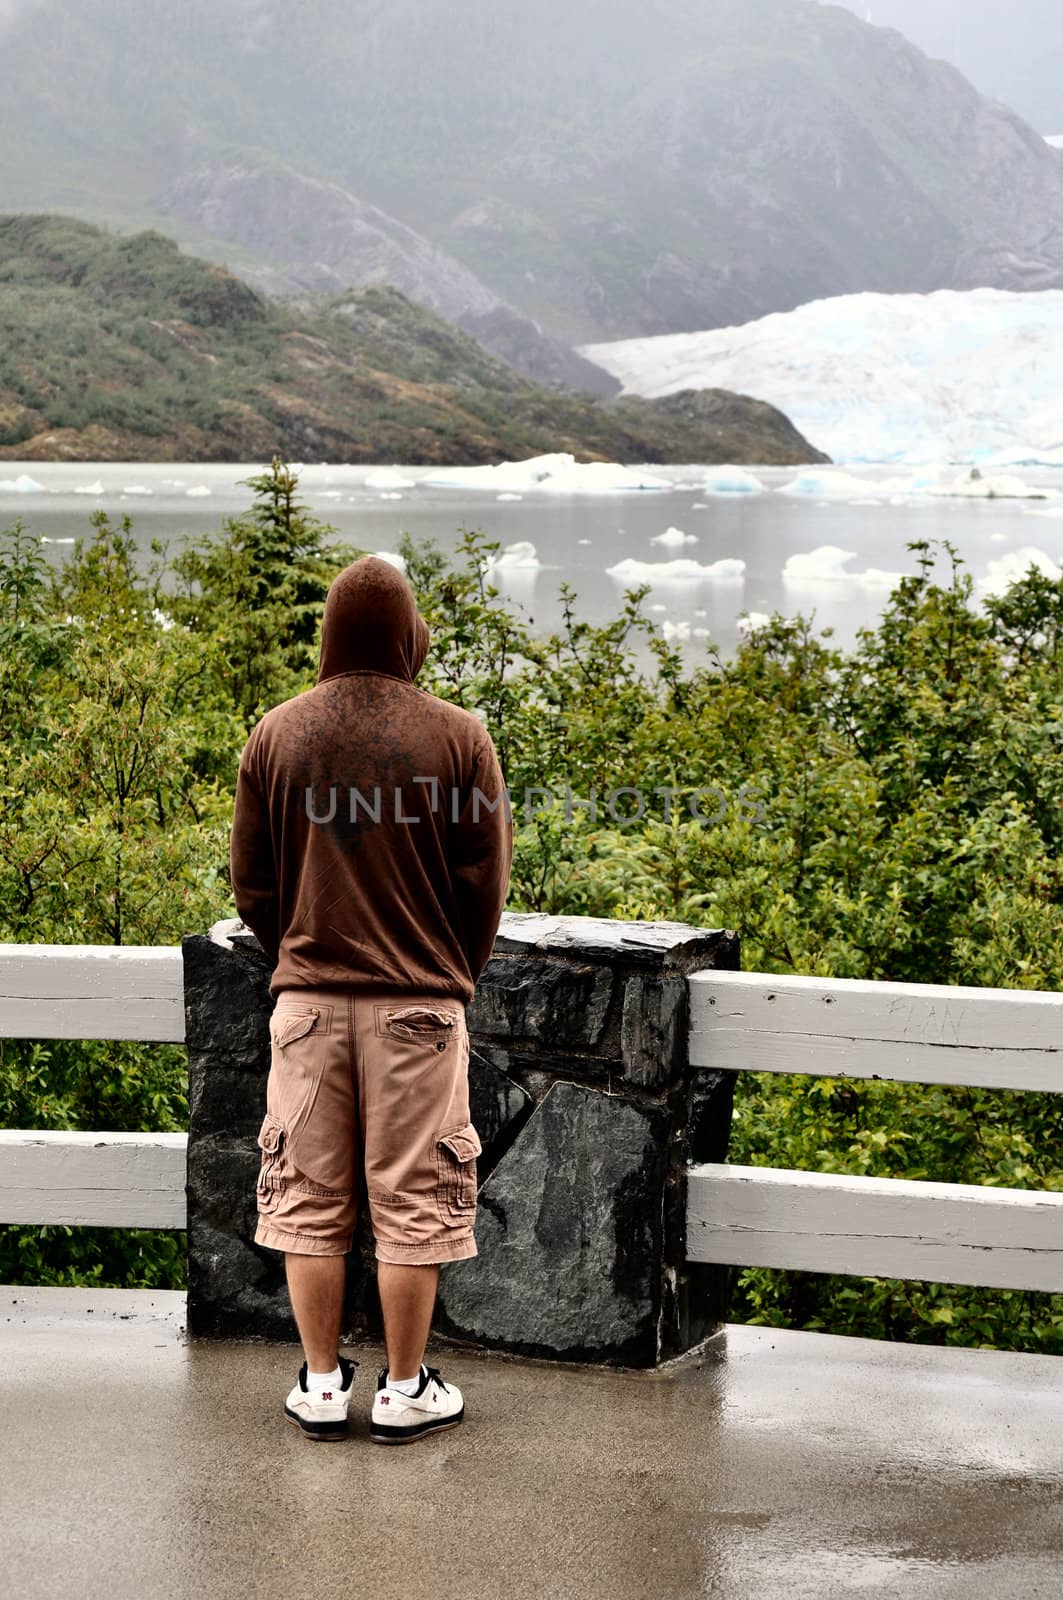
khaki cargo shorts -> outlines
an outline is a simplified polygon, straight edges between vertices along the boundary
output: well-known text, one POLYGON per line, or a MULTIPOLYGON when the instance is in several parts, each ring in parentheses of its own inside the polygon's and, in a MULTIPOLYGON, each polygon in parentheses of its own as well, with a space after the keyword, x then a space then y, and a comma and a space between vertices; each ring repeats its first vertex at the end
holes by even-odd
POLYGON ((470 1119, 468 1080, 469 1043, 463 1002, 406 992, 364 994, 340 990, 290 989, 279 993, 270 1023, 272 1048, 265 1115, 258 1141, 262 1154, 257 1189, 257 1244, 291 1253, 341 1255, 351 1248, 364 1179, 379 1261, 403 1264, 441 1263, 475 1256, 476 1158, 482 1147, 470 1119))

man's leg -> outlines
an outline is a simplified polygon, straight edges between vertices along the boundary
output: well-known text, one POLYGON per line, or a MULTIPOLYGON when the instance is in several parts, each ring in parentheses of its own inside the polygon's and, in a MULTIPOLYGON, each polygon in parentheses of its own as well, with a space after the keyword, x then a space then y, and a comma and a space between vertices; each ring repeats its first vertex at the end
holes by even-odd
POLYGON ((402 1265, 378 1261, 378 1286, 384 1324, 389 1377, 395 1382, 415 1378, 420 1372, 434 1309, 440 1270, 438 1265, 402 1265))
POLYGON ((336 1368, 345 1283, 345 1256, 286 1253, 285 1260, 288 1289, 308 1369, 312 1372, 329 1373, 336 1368))

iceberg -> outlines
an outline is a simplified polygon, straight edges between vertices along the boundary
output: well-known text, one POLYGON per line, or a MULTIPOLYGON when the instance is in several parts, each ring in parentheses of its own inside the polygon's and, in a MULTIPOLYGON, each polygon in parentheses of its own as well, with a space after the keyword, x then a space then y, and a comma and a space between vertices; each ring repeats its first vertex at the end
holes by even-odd
POLYGON ((846 582, 870 588, 890 590, 898 584, 906 574, 871 567, 861 572, 850 571, 847 564, 855 559, 856 552, 845 550, 835 545, 826 544, 811 551, 790 556, 782 569, 782 577, 785 584, 813 584, 846 582))
POLYGON ((45 486, 26 474, 21 474, 12 479, 0 479, 0 492, 19 494, 45 493, 45 486))
POLYGON ((396 469, 384 467, 371 470, 363 481, 366 488, 380 490, 398 490, 414 487, 414 481, 406 476, 396 469))
POLYGON ((570 453, 555 453, 517 462, 506 462, 491 466, 450 468, 436 473, 424 480, 429 486, 483 491, 520 493, 535 491, 559 494, 618 492, 641 490, 671 490, 672 484, 641 469, 610 462, 577 463, 570 453))
POLYGON ((842 468, 820 467, 800 472, 795 478, 780 487, 778 492, 789 495, 845 500, 851 504, 866 503, 869 488, 874 488, 878 494, 889 498, 892 503, 905 503, 909 497, 923 493, 932 488, 940 481, 937 468, 913 473, 906 476, 873 480, 848 473, 842 468))
POLYGON ((943 482, 930 488, 929 493, 936 496, 971 499, 1047 499, 1049 495, 1043 490, 1029 486, 1018 478, 1004 475, 996 476, 984 476, 979 468, 975 467, 968 473, 947 483, 943 482))
POLYGON ((406 573, 406 562, 403 556, 397 553, 384 550, 373 552, 378 558, 386 562, 401 572, 406 573))
POLYGON ((148 487, 143 485, 136 484, 123 487, 122 492, 124 495, 135 496, 151 496, 154 492, 148 487))
POLYGON ((80 495, 95 496, 102 496, 104 493, 104 486, 101 480, 97 479, 92 483, 75 487, 73 492, 80 495))
POLYGON ((756 611, 743 614, 738 618, 737 625, 738 632, 743 635, 748 636, 758 630, 768 626, 771 622, 771 615, 756 611))
POLYGON ((193 497, 197 498, 210 496, 212 492, 208 486, 200 484, 191 487, 186 490, 186 497, 193 497))
POLYGON ((979 582, 978 587, 983 594, 1003 594, 1012 583, 1026 576, 1031 566, 1053 581, 1058 581, 1063 575, 1060 565, 1038 547, 1026 546, 987 562, 987 574, 979 582))
POLYGON ((724 558, 714 563, 703 565, 689 558, 680 558, 658 563, 646 562, 628 558, 606 569, 607 575, 625 582, 654 584, 695 581, 739 581, 745 576, 746 562, 736 558, 724 558))
POLYGON ((520 541, 505 547, 497 556, 487 558, 484 564, 486 570, 490 572, 502 570, 541 570, 542 564, 538 557, 536 546, 528 541, 520 541))
POLYGON ((584 346, 581 352, 619 378, 625 393, 653 397, 716 386, 739 391, 778 406, 811 441, 838 462, 994 462, 1004 454, 1029 464, 1063 465, 1063 289, 1013 292, 984 288, 965 291, 940 290, 927 295, 863 293, 827 298, 734 327, 584 346))
POLYGON ((765 492, 765 486, 752 473, 741 467, 733 465, 721 465, 707 470, 700 484, 694 486, 703 492, 715 495, 750 494, 759 494, 765 492))
POLYGON ((670 527, 663 533, 652 538, 649 543, 669 548, 681 548, 686 545, 698 542, 696 536, 688 534, 675 527, 670 527))

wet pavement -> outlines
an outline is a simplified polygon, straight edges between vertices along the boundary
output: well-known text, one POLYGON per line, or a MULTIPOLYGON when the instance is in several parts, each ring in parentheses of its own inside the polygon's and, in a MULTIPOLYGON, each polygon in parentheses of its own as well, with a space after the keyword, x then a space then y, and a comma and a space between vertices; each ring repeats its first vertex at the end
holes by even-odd
POLYGON ((466 1391, 468 1418, 463 1427, 398 1451, 370 1445, 365 1423, 380 1352, 360 1349, 350 1440, 311 1445, 282 1420, 281 1405, 301 1360, 295 1346, 185 1343, 182 1295, 14 1289, 0 1290, 0 1593, 24 1600, 221 1600, 354 1597, 381 1600, 680 1600, 820 1600, 867 1595, 913 1600, 1058 1600, 1063 1593, 1063 1359, 915 1347, 737 1327, 658 1374, 586 1370, 469 1354, 440 1353, 438 1363, 466 1391))

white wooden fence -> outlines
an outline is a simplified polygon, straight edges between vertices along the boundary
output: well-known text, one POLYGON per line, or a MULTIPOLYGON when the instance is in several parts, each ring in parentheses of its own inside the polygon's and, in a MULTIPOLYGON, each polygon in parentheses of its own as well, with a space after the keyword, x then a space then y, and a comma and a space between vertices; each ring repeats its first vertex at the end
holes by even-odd
MULTIPOLYGON (((1063 1292, 1063 1194, 707 1164, 688 1169, 687 1252, 691 1261, 898 1277, 1063 1292)), ((880 983, 709 971, 691 976, 690 1061, 696 1067, 898 1080, 1017 1090, 1063 1091, 1063 995, 1008 990, 880 983)), ((184 1228, 185 1135, 0 1132, 0 1222, 184 1228)), ((181 954, 178 949, 0 945, 0 1037, 182 1041, 184 1033, 181 954)))
MULTIPOLYGON (((687 1254, 693 1261, 929 1280, 994 1287, 1063 1291, 1063 1193, 871 1178, 757 1167, 706 1164, 692 1167, 688 1176, 687 1254)), ((712 971, 691 976, 690 1060, 695 1066, 1020 1090, 1063 1091, 1063 995, 999 989, 885 983, 712 971)))

